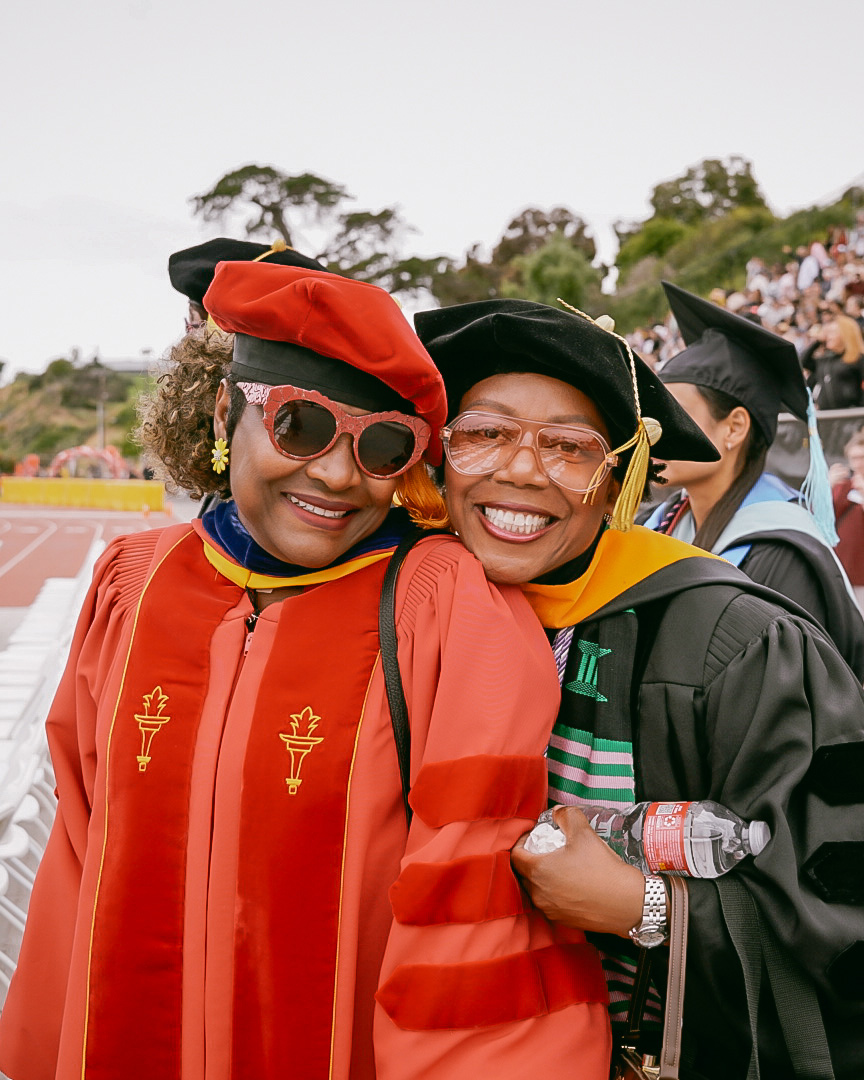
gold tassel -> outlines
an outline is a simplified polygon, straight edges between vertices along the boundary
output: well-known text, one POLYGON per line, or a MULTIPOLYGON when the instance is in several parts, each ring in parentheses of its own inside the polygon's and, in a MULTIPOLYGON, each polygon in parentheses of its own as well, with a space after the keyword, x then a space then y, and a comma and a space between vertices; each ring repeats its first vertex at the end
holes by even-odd
POLYGON ((637 433, 633 438, 614 451, 615 455, 634 447, 622 485, 614 506, 609 523, 609 527, 626 533, 632 528, 636 512, 643 498, 650 460, 650 446, 649 435, 640 417, 637 433))
MULTIPOLYGON (((633 452, 609 522, 610 527, 626 533, 632 528, 636 512, 643 498, 651 457, 650 447, 657 443, 662 435, 662 427, 656 419, 642 416, 635 362, 631 347, 625 338, 615 332, 615 322, 609 315, 602 315, 595 320, 559 297, 558 302, 575 314, 592 322, 620 342, 626 351, 630 369, 635 409, 637 417, 637 430, 633 437, 610 453, 618 455, 632 448, 633 452)), ((593 501, 594 491, 590 491, 589 501, 593 501)))
POLYGON ((423 529, 439 529, 450 528, 450 520, 443 497, 431 477, 426 466, 421 461, 398 478, 393 503, 405 507, 414 523, 423 529))

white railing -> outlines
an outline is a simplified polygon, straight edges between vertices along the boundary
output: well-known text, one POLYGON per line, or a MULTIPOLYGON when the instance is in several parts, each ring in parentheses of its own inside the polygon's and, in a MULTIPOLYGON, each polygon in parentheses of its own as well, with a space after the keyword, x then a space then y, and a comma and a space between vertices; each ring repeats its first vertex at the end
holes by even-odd
POLYGON ((44 723, 67 659, 77 617, 91 579, 93 564, 104 546, 101 541, 93 544, 77 578, 47 578, 38 596, 0 654, 0 1007, 16 964, 34 876, 55 814, 54 778, 48 754, 44 723))

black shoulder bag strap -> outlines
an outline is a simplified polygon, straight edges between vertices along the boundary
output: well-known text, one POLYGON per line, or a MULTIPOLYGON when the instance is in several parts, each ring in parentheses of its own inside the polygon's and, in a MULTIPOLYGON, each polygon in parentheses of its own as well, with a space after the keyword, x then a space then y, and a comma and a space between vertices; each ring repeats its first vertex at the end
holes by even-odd
POLYGON ((403 800, 407 822, 410 828, 413 812, 409 804, 410 778, 410 723, 398 661, 397 640, 395 620, 395 590, 399 569, 407 554, 417 541, 429 533, 418 530, 406 534, 393 552, 383 580, 379 608, 379 642, 381 661, 394 736, 402 787, 403 800))
POLYGON ((759 1080, 758 1041, 758 1006, 763 960, 766 968, 784 1038, 795 1075, 810 1080, 834 1080, 834 1074, 819 1001, 812 982, 783 949, 770 927, 762 917, 757 904, 744 884, 732 872, 716 879, 724 919, 742 964, 750 1023, 752 1048, 747 1080, 759 1080))

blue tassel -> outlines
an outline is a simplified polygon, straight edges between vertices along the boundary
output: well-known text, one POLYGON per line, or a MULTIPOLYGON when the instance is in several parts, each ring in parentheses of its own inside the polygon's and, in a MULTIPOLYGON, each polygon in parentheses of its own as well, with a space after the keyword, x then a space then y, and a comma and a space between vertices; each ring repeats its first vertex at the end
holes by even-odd
POLYGON ((827 464, 818 431, 816 413, 811 393, 808 388, 807 424, 810 461, 809 468, 800 492, 800 501, 813 516, 828 544, 832 547, 840 541, 835 526, 835 517, 827 464))

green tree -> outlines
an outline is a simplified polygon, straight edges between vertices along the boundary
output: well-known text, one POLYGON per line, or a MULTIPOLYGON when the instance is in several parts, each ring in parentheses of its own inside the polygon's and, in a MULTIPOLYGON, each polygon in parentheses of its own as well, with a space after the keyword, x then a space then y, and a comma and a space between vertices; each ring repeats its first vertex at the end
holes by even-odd
POLYGON ((75 370, 72 362, 68 359, 60 357, 50 362, 46 368, 45 373, 45 380, 49 381, 68 378, 75 370))
POLYGON ((247 237, 264 235, 270 239, 275 232, 290 246, 295 246, 296 219, 306 223, 323 221, 350 197, 344 187, 312 173, 289 175, 271 166, 247 164, 222 176, 211 189, 190 199, 194 214, 206 222, 222 223, 229 214, 246 214, 244 226, 247 237))
POLYGON ((467 249, 462 265, 448 265, 434 276, 431 290, 438 302, 444 306, 519 294, 525 266, 520 262, 555 241, 582 255, 587 265, 596 256, 596 248, 583 219, 566 207, 558 206, 547 211, 537 208, 527 208, 511 220, 487 260, 482 257, 479 244, 467 249))
POLYGON ((659 282, 664 276, 697 292, 716 287, 737 288, 747 260, 754 253, 764 254, 760 235, 777 220, 767 206, 752 171, 752 163, 739 155, 723 159, 707 158, 689 168, 683 175, 657 184, 651 194, 652 215, 643 222, 617 222, 614 227, 619 240, 617 287, 611 306, 622 327, 661 316, 666 308, 659 282))
MULTIPOLYGON (((743 287, 746 261, 754 254, 770 256, 769 239, 777 222, 769 209, 757 207, 739 207, 718 218, 688 227, 681 226, 680 238, 670 246, 663 245, 651 252, 643 250, 639 259, 633 262, 623 260, 615 296, 610 299, 610 312, 624 332, 662 319, 669 310, 659 281, 665 278, 705 297, 714 286, 729 290, 743 287)), ((642 244, 643 233, 650 237, 655 225, 660 233, 659 219, 652 219, 641 233, 626 241, 622 248, 634 249, 642 244)))
POLYGON ((650 219, 637 231, 630 233, 621 241, 616 263, 621 273, 625 273, 632 266, 648 256, 662 257, 688 234, 688 227, 679 221, 663 217, 655 217, 650 219))
POLYGON ((491 299, 498 296, 504 270, 491 261, 483 258, 480 244, 474 244, 467 250, 461 265, 451 264, 435 276, 431 284, 431 290, 435 298, 441 306, 445 306, 491 299))
POLYGON ((756 207, 765 208, 766 204, 752 171, 752 163, 741 156, 734 155, 724 159, 705 159, 687 170, 682 176, 659 183, 653 190, 650 201, 655 217, 671 219, 687 225, 718 218, 737 207, 756 207))
POLYGON ((269 165, 248 164, 223 175, 211 189, 190 198, 193 214, 204 221, 224 223, 227 218, 242 218, 246 236, 271 238, 277 233, 290 247, 305 246, 305 238, 311 235, 322 238, 319 250, 306 252, 324 263, 329 269, 353 278, 378 284, 392 292, 413 292, 429 288, 433 277, 449 267, 449 261, 442 256, 425 259, 415 256, 403 258, 401 252, 405 237, 411 230, 396 207, 387 207, 379 211, 348 209, 353 198, 344 186, 312 173, 291 175, 269 165))
POLYGON ((601 271, 592 266, 584 251, 577 247, 562 235, 555 235, 540 248, 526 255, 517 256, 513 261, 516 274, 502 284, 502 296, 526 299, 554 306, 559 298, 580 309, 596 306, 600 299, 601 271))
POLYGON ((567 207, 557 206, 547 211, 536 208, 528 208, 515 217, 507 226, 493 252, 491 262, 505 267, 514 257, 526 255, 538 250, 554 238, 564 238, 574 247, 582 251, 590 263, 596 257, 596 249, 593 239, 588 235, 586 222, 567 207))

